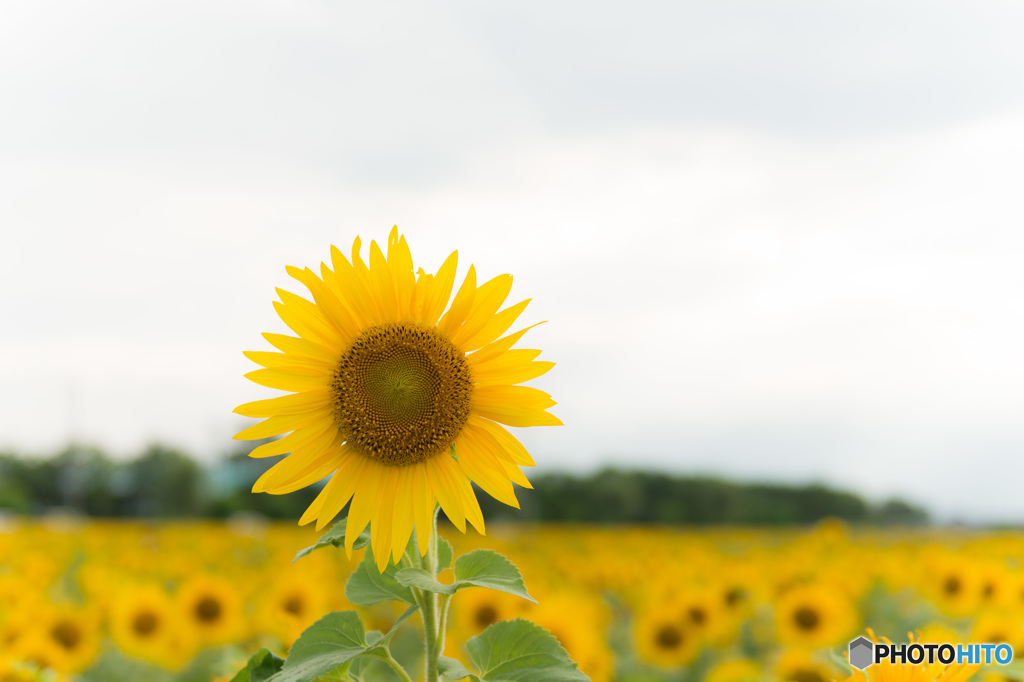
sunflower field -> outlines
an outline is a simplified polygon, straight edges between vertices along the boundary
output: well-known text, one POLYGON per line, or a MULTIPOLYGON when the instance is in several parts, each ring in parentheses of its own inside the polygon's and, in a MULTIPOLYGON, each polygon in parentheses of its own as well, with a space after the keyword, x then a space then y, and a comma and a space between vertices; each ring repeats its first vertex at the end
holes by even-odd
MULTIPOLYGON (((551 631, 590 680, 633 682, 664 680, 787 680, 806 682, 851 678, 843 653, 849 640, 870 628, 879 636, 905 642, 908 631, 935 642, 1009 642, 1019 653, 1024 647, 1024 578, 1015 570, 1024 554, 1024 535, 930 530, 890 531, 849 528, 835 520, 802 530, 702 529, 612 526, 494 525, 486 536, 441 531, 457 550, 488 546, 511 558, 520 568, 537 603, 490 589, 463 589, 451 603, 450 642, 463 642, 493 623, 524 617, 551 631)), ((297 551, 317 540, 313 530, 252 520, 186 523, 103 522, 70 520, 7 521, 0 531, 0 680, 62 680, 83 682, 227 680, 261 646, 283 655, 301 632, 329 611, 357 610, 371 629, 387 631, 403 611, 399 602, 366 609, 346 600, 345 581, 357 567, 363 552, 315 552, 292 563, 297 551)), ((392 642, 395 656, 415 667, 423 645, 413 632, 392 642)), ((366 670, 364 679, 397 680, 384 665, 366 670)), ((979 673, 991 679, 1013 679, 1014 667, 979 673)), ((444 655, 462 660, 466 653, 453 644, 444 655)))

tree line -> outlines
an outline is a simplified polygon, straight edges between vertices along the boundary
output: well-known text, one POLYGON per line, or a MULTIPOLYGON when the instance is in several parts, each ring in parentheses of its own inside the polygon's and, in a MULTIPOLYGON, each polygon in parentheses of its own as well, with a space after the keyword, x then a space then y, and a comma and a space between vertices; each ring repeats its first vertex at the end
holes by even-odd
MULTIPOLYGON (((253 459, 246 456, 255 443, 228 454, 211 465, 203 465, 184 451, 153 444, 132 460, 114 460, 99 448, 71 446, 49 457, 29 458, 10 452, 0 454, 0 513, 41 514, 59 509, 96 517, 129 518, 225 518, 241 512, 257 513, 270 518, 297 519, 320 490, 316 485, 287 495, 252 494, 252 483, 278 459, 253 459)), ((828 516, 851 522, 881 525, 920 525, 929 521, 925 510, 897 499, 874 505, 852 493, 817 484, 793 485, 733 482, 716 478, 684 476, 648 471, 628 471, 610 468, 592 474, 542 473, 531 477, 534 490, 516 489, 521 509, 515 510, 477 491, 486 519, 595 523, 788 525, 812 523, 828 516)))

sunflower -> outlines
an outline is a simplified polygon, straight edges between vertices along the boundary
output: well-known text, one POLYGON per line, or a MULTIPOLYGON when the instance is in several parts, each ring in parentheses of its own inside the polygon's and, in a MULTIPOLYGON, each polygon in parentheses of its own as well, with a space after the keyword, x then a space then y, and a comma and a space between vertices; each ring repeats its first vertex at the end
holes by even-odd
POLYGON ((289 575, 276 580, 267 590, 265 598, 261 601, 260 614, 264 629, 278 637, 283 643, 290 646, 306 628, 314 622, 326 609, 326 596, 316 584, 303 576, 289 575))
POLYGON ((531 487, 519 467, 534 465, 528 452, 503 426, 559 425, 560 421, 545 410, 556 404, 546 392, 517 384, 545 374, 554 363, 534 360, 541 351, 511 348, 529 328, 503 336, 527 306, 529 299, 499 311, 510 291, 513 277, 502 274, 479 285, 472 265, 453 299, 457 252, 450 254, 435 275, 414 271, 409 247, 395 227, 388 238, 387 256, 371 241, 368 265, 360 255, 360 238, 355 239, 350 260, 332 246, 331 267, 321 263, 319 275, 309 268, 286 270, 309 290, 312 301, 279 288, 275 310, 296 335, 263 334, 280 352, 246 352, 246 356, 264 368, 245 374, 252 382, 291 393, 242 405, 234 412, 264 420, 234 436, 240 439, 260 439, 287 433, 284 437, 253 449, 251 457, 265 457, 291 453, 257 480, 252 491, 284 495, 332 476, 299 521, 322 528, 350 502, 345 544, 350 553, 356 537, 370 524, 372 548, 380 569, 402 556, 414 526, 425 554, 436 503, 463 533, 467 520, 482 534, 485 524, 470 481, 500 501, 518 508, 512 483, 531 487))
POLYGON ((174 632, 184 629, 169 597, 163 590, 155 586, 143 586, 123 590, 114 602, 110 619, 110 627, 113 640, 124 653, 172 668, 171 653, 174 632))
POLYGON ((38 621, 51 640, 62 650, 68 669, 78 671, 88 666, 99 651, 100 640, 100 619, 95 611, 64 605, 47 609, 37 616, 38 621))
POLYGON ((242 617, 243 604, 241 596, 230 582, 210 576, 201 575, 191 580, 180 588, 177 599, 182 619, 198 636, 205 643, 220 644, 232 641, 240 634, 244 623, 242 617))
POLYGON ((814 648, 838 644, 856 625, 856 609, 847 596, 833 586, 818 584, 809 584, 793 587, 781 596, 775 606, 775 621, 779 639, 793 645, 814 648))
POLYGON ((700 649, 699 638, 689 628, 687 622, 680 618, 677 609, 662 607, 646 609, 637 615, 634 631, 637 652, 642 660, 666 668, 680 667, 694 661, 700 649))

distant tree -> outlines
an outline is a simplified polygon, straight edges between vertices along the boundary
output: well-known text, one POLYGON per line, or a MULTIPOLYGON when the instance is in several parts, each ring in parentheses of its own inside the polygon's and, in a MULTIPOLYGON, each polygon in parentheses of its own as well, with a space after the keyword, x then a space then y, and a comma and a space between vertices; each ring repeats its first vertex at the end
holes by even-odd
POLYGON ((151 517, 198 516, 203 512, 204 500, 204 471, 196 461, 180 451, 155 444, 150 446, 142 455, 128 465, 130 488, 128 492, 129 507, 136 516, 151 517))

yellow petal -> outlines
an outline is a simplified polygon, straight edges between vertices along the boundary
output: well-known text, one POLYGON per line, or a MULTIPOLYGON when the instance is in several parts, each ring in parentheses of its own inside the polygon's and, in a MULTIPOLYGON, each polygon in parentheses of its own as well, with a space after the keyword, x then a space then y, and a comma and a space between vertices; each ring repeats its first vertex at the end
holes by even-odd
POLYGON ((392 535, 392 555, 395 562, 399 563, 409 541, 414 523, 412 490, 413 470, 417 468, 415 465, 398 468, 393 504, 394 508, 392 535))
POLYGON ((370 278, 375 297, 384 320, 389 321, 395 321, 400 320, 398 300, 395 290, 394 281, 389 265, 379 247, 375 241, 371 241, 370 254, 370 278))
POLYGON ((263 351, 243 351, 243 355, 250 360, 264 367, 277 367, 290 366, 331 369, 337 364, 336 360, 331 361, 289 354, 263 351))
POLYGON ((493 342, 511 326, 527 306, 531 299, 527 299, 493 315, 480 330, 459 346, 466 351, 473 351, 493 342))
POLYGON ((436 324, 448 304, 453 287, 457 268, 458 252, 454 251, 449 255, 440 268, 436 276, 428 280, 429 286, 424 303, 422 322, 427 326, 432 326, 436 324))
POLYGON ((340 352, 342 345, 342 340, 337 331, 333 329, 313 303, 295 294, 279 288, 275 290, 282 301, 273 303, 275 309, 284 323, 301 337, 315 341, 334 353, 340 352))
POLYGON ((521 383, 538 377, 544 374, 554 367, 555 363, 544 361, 536 361, 517 364, 503 364, 489 363, 473 369, 473 378, 479 385, 505 385, 521 383))
POLYGON ((260 385, 287 391, 301 392, 327 388, 330 384, 332 374, 322 369, 299 367, 281 367, 277 368, 267 368, 255 370, 243 376, 260 385))
POLYGON ((486 430, 505 450, 510 456, 510 460, 521 466, 535 466, 535 462, 521 443, 501 425, 478 416, 471 416, 468 422, 479 428, 486 430))
POLYGON ((465 514, 463 510, 462 495, 456 478, 463 475, 460 470, 453 470, 451 464, 455 463, 447 453, 441 453, 427 460, 426 465, 430 486, 437 497, 442 509, 451 521, 461 532, 465 532, 465 514))
MULTIPOLYGON (((365 458, 353 452, 349 446, 341 445, 341 457, 338 467, 329 484, 331 491, 325 500, 317 515, 318 519, 317 527, 321 528, 332 520, 350 500, 359 481, 365 458)), ((359 529, 352 538, 352 542, 363 529, 359 529)), ((351 557, 351 544, 347 549, 351 557)), ((351 527, 347 526, 346 535, 351 527)))
POLYGON ((511 405, 501 405, 484 408, 474 408, 475 412, 481 416, 506 425, 519 427, 553 425, 562 425, 561 421, 556 417, 540 409, 511 405))
POLYGON ((311 445, 316 445, 323 449, 328 448, 338 433, 333 420, 324 420, 305 428, 297 430, 278 440, 259 446, 249 453, 249 457, 258 458, 280 455, 311 445))
POLYGON ((271 333, 261 334, 269 343, 287 354, 304 358, 321 360, 326 363, 337 362, 338 354, 322 345, 306 339, 271 333))
POLYGON ((518 341, 526 332, 544 322, 539 322, 535 324, 514 333, 501 338, 466 356, 471 365, 475 366, 491 360, 499 356, 510 349, 512 345, 518 341))
POLYGON ((507 297, 511 289, 513 278, 506 274, 495 277, 481 285, 474 294, 473 305, 463 324, 454 335, 453 342, 466 350, 470 349, 464 344, 482 330, 485 326, 494 316, 507 297))
POLYGON ((436 497, 429 481, 426 464, 417 464, 407 467, 412 474, 411 491, 412 505, 420 555, 424 557, 429 547, 429 541, 432 534, 434 513, 436 504, 436 497))
POLYGON ((475 267, 471 265, 465 279, 448 311, 441 319, 437 326, 438 331, 443 335, 450 338, 458 331, 472 307, 476 289, 476 276, 475 267))
POLYGON ((351 542, 363 531, 371 521, 378 499, 378 493, 381 483, 381 470, 383 466, 367 457, 361 457, 364 463, 358 472, 358 478, 355 482, 355 489, 349 509, 346 533, 346 549, 351 548, 349 534, 352 534, 351 542))
POLYGON ((267 492, 273 494, 281 494, 293 492, 323 479, 337 469, 342 457, 340 447, 335 446, 324 450, 297 450, 276 464, 262 475, 253 486, 253 492, 267 492))
POLYGON ((455 443, 458 465, 469 478, 494 498, 508 505, 518 509, 519 504, 504 468, 493 452, 497 444, 481 438, 469 429, 465 429, 455 443))
POLYGON ((471 400, 473 405, 484 408, 500 407, 504 405, 515 405, 542 410, 551 407, 556 404, 548 393, 532 387, 515 385, 482 385, 474 388, 471 400))
POLYGON ((336 473, 328 482, 314 500, 305 511, 300 518, 299 525, 304 526, 316 519, 335 485, 336 473))
POLYGON ((421 267, 418 271, 411 295, 410 314, 412 320, 418 322, 423 323, 425 301, 433 278, 428 273, 427 275, 421 267))
POLYGON ((360 254, 361 246, 361 238, 355 237, 351 253, 351 270, 353 283, 366 299, 368 306, 373 312, 371 320, 374 324, 391 320, 385 314, 385 310, 374 291, 370 269, 362 259, 360 254))
POLYGON ((270 437, 307 427, 323 420, 330 420, 332 413, 326 410, 316 412, 273 416, 245 429, 237 434, 233 438, 239 440, 256 440, 270 437))
POLYGON ((281 415, 297 414, 305 412, 317 411, 331 404, 329 389, 314 390, 246 403, 235 408, 234 412, 243 416, 260 418, 281 415))
POLYGON ((387 260, 394 279, 394 287, 399 303, 401 319, 419 319, 412 316, 411 304, 413 300, 412 295, 415 282, 415 277, 413 273, 413 261, 410 250, 404 236, 399 235, 396 225, 390 233, 388 241, 387 260))
POLYGON ((362 328, 379 322, 378 315, 369 290, 361 278, 356 276, 354 268, 337 247, 332 246, 331 251, 335 285, 341 293, 340 298, 351 310, 354 318, 362 328))
POLYGON ((393 530, 394 493, 396 488, 396 476, 399 472, 397 467, 382 467, 379 473, 381 480, 376 497, 371 508, 373 511, 371 519, 371 543, 376 564, 379 572, 383 573, 391 558, 392 550, 391 538, 393 530))
POLYGON ((305 285, 313 297, 316 305, 322 315, 333 327, 336 333, 348 342, 359 333, 359 326, 343 303, 319 277, 309 268, 301 269, 289 266, 285 269, 293 277, 305 285))

